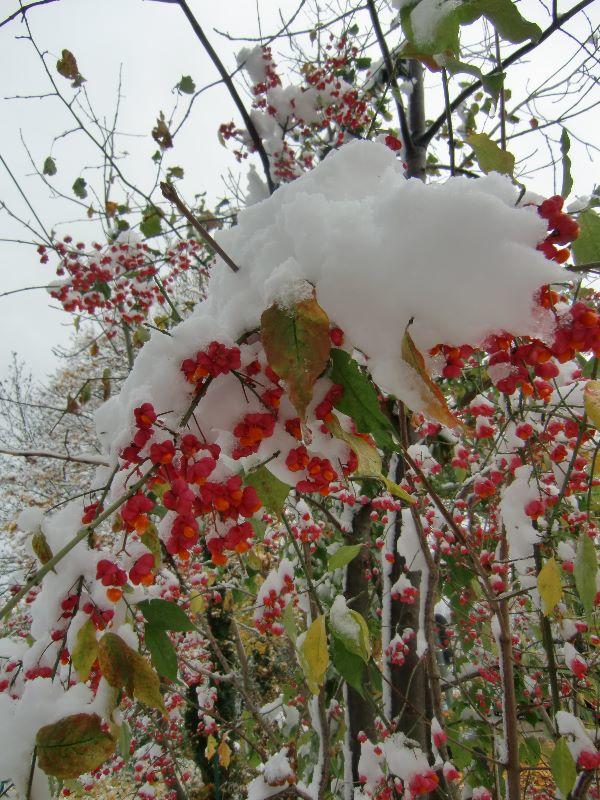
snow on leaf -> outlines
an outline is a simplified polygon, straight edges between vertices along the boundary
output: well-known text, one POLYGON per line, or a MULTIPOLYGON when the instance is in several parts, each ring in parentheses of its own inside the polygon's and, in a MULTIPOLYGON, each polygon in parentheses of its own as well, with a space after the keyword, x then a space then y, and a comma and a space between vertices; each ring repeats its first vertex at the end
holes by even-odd
POLYGON ((360 657, 367 664, 372 653, 368 628, 366 622, 360 613, 347 607, 345 600, 342 595, 338 595, 330 611, 329 618, 331 631, 335 637, 341 640, 346 650, 360 657))
POLYGON ((88 679, 91 669, 98 656, 98 642, 96 636, 96 629, 91 619, 87 619, 77 633, 74 646, 71 655, 72 664, 80 680, 85 681, 88 679))
POLYGON ((575 580, 576 588, 584 608, 587 614, 591 614, 594 607, 596 592, 596 574, 598 569, 596 549, 591 539, 586 533, 582 531, 579 536, 573 572, 575 580))
POLYGON ((543 603, 544 614, 549 615, 560 601, 563 593, 561 578, 561 571, 558 564, 554 558, 550 558, 546 562, 540 572, 537 579, 537 585, 539 593, 543 603))
POLYGON ((261 317, 261 338, 269 366, 286 382, 291 402, 303 421, 312 396, 314 383, 326 368, 330 353, 329 320, 324 310, 319 306, 313 293, 312 298, 298 301, 289 309, 285 309, 276 304, 265 310, 261 317))
POLYGON ((113 737, 101 729, 101 718, 96 714, 81 713, 68 716, 55 723, 40 728, 36 736, 37 765, 48 775, 63 780, 73 779, 84 773, 93 771, 114 753, 116 743, 113 737))
POLYGON ((329 660, 325 619, 325 615, 319 615, 312 623, 302 641, 299 648, 299 659, 310 691, 314 694, 318 694, 319 688, 323 683, 329 660))
POLYGON ((441 391, 428 375, 423 357, 412 340, 410 334, 406 330, 402 343, 402 356, 404 361, 413 368, 421 379, 419 390, 423 400, 425 413, 440 423, 450 428, 464 427, 462 422, 451 412, 441 391))
POLYGON ((466 143, 471 146, 474 152, 478 163, 480 167, 485 173, 496 172, 512 176, 514 170, 515 158, 513 154, 500 148, 487 134, 479 134, 473 133, 465 139, 466 143))
POLYGON ((550 758, 550 765, 552 774, 559 789, 563 797, 567 797, 572 789, 576 776, 576 769, 574 761, 565 738, 561 737, 557 742, 550 758))
POLYGON ((585 384, 584 393, 585 412, 590 421, 593 423, 596 428, 600 429, 600 381, 596 380, 590 380, 585 384))

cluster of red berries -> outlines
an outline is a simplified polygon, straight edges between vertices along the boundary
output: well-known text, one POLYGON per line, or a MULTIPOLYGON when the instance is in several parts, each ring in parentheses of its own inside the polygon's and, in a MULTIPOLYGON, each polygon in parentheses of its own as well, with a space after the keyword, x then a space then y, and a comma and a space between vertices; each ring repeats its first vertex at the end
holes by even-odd
POLYGON ((294 589, 293 571, 290 562, 284 559, 277 570, 273 570, 267 577, 261 586, 256 599, 256 606, 253 617, 254 624, 258 631, 264 634, 268 632, 276 636, 282 635, 284 629, 280 621, 284 610, 289 601, 289 595, 293 593, 294 589))
POLYGON ((195 385, 199 384, 208 376, 214 378, 240 368, 240 351, 238 347, 230 347, 213 340, 206 349, 198 352, 194 358, 185 359, 182 363, 181 369, 185 376, 187 381, 195 385))
MULTIPOLYGON (((66 235, 62 242, 57 242, 53 248, 60 260, 56 273, 61 280, 50 288, 50 295, 61 303, 65 311, 93 314, 101 313, 104 324, 108 327, 108 335, 115 335, 114 327, 123 323, 136 326, 145 320, 153 303, 163 304, 165 300, 160 288, 154 279, 164 262, 169 265, 169 273, 162 278, 165 286, 173 281, 177 274, 190 268, 193 258, 198 256, 202 246, 194 239, 184 240, 158 259, 144 242, 117 242, 106 245, 92 243, 90 254, 82 241, 72 245, 72 237, 66 235)), ((37 249, 42 264, 49 261, 48 248, 41 244, 37 249)))
POLYGON ((564 200, 561 196, 556 195, 542 202, 538 208, 538 213, 543 219, 547 220, 549 233, 544 240, 537 247, 548 259, 563 264, 569 257, 570 251, 563 247, 575 241, 579 234, 579 227, 576 221, 570 216, 562 211, 564 200))
POLYGON ((324 496, 329 495, 333 489, 332 484, 339 477, 328 459, 322 459, 316 456, 310 457, 305 445, 291 449, 286 457, 286 465, 291 472, 305 472, 306 477, 299 480, 296 484, 297 491, 304 493, 318 493, 324 496))

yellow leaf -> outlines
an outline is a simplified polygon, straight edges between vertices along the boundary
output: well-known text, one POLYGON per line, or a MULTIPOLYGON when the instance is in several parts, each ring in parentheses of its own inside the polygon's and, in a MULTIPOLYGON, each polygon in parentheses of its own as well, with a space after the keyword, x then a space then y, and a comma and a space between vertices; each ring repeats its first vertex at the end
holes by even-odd
POLYGON ((554 558, 550 558, 544 565, 539 574, 537 580, 537 585, 539 593, 543 603, 543 610, 545 615, 549 615, 561 599, 563 593, 560 567, 554 558))
POLYGON ((415 503, 417 500, 395 483, 382 474, 382 462, 379 453, 375 447, 360 436, 346 432, 342 427, 337 416, 332 414, 327 426, 333 436, 347 443, 357 456, 358 464, 352 478, 374 478, 384 483, 388 491, 409 503, 415 503))
POLYGON ((72 663, 81 681, 87 681, 91 669, 98 656, 98 642, 96 636, 96 629, 91 619, 88 619, 79 630, 75 638, 75 643, 71 655, 72 663))
POLYGON ((585 412, 590 421, 596 428, 600 429, 600 380, 591 380, 586 383, 584 390, 584 394, 585 412))
POLYGON ((217 743, 215 738, 210 734, 207 739, 207 744, 205 750, 205 756, 209 762, 212 760, 217 751, 217 743))
POLYGON ((326 670, 329 663, 329 656, 326 631, 325 616, 321 615, 315 619, 309 628, 299 648, 299 659, 310 691, 314 694, 318 694, 319 688, 323 683, 326 670))
POLYGON ((207 606, 207 602, 205 598, 201 593, 195 593, 190 596, 190 611, 195 615, 200 615, 206 610, 207 606))
POLYGON ((231 759, 231 749, 225 740, 222 740, 219 745, 218 750, 219 764, 225 768, 229 766, 231 759))
POLYGON ((402 358, 418 375, 421 379, 418 385, 418 390, 421 396, 424 413, 438 422, 450 428, 464 427, 463 423, 451 412, 441 391, 428 375, 423 356, 416 347, 407 330, 402 340, 402 358))
POLYGON ((106 213, 108 217, 113 217, 118 209, 118 204, 113 201, 107 201, 105 207, 106 213))

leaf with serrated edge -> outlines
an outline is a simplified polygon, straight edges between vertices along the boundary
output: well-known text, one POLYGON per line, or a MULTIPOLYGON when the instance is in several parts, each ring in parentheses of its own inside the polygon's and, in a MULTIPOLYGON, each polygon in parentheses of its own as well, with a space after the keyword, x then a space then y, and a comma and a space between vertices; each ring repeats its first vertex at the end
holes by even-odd
POLYGON ((473 150, 480 167, 485 173, 496 172, 510 176, 514 173, 515 157, 512 153, 502 149, 486 134, 481 133, 479 134, 473 133, 464 140, 473 150))
POLYGON ((402 340, 402 358, 417 374, 421 380, 418 387, 423 403, 423 410, 425 414, 440 423, 450 428, 464 427, 463 423, 450 411, 444 396, 439 388, 432 380, 427 372, 424 359, 407 330, 402 340))
POLYGON ((78 632, 75 638, 75 643, 71 655, 72 664, 78 675, 80 681, 87 681, 92 667, 98 656, 98 643, 96 635, 96 629, 91 619, 87 619, 78 632))
POLYGON ((101 718, 96 714, 81 713, 68 716, 55 723, 39 728, 36 737, 37 764, 46 774, 61 780, 73 779, 98 767, 113 754, 116 744, 115 739, 101 729, 101 718))
POLYGON ((537 588, 543 603, 543 610, 545 615, 549 615, 560 601, 563 593, 560 567, 554 558, 550 558, 544 565, 539 574, 537 580, 537 588))
POLYGON ((321 615, 314 620, 308 630, 299 648, 300 661, 304 672, 308 687, 313 694, 318 694, 319 688, 323 683, 329 660, 326 631, 325 616, 321 615))
POLYGON ((269 365, 286 383, 290 399, 302 421, 305 417, 306 409, 312 398, 314 383, 327 366, 331 344, 329 337, 329 320, 324 310, 319 306, 313 293, 311 298, 299 301, 290 309, 284 309, 275 304, 263 312, 261 319, 261 339, 269 365))

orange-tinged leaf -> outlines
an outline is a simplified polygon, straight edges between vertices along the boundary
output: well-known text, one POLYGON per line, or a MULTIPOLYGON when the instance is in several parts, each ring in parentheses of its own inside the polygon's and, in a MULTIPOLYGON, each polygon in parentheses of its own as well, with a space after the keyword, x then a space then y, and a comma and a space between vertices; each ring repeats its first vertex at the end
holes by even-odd
POLYGON ((80 775, 94 770, 113 754, 116 744, 114 737, 102 730, 100 717, 96 714, 81 713, 65 717, 57 722, 40 728, 36 736, 36 750, 38 766, 48 775, 63 780, 75 779, 80 775))
POLYGON ((425 414, 440 423, 450 428, 463 427, 463 423, 451 412, 441 391, 427 373, 424 359, 406 330, 402 343, 402 359, 420 376, 419 390, 423 403, 423 410, 425 414))
POLYGON ((324 310, 319 306, 313 293, 312 297, 298 302, 288 309, 275 304, 263 312, 261 319, 261 337, 269 365, 286 383, 290 399, 302 421, 305 417, 306 409, 312 398, 314 383, 326 368, 330 353, 329 320, 324 310))
POLYGON ((32 548, 40 563, 45 564, 54 556, 45 536, 40 527, 38 527, 33 534, 31 542, 32 548))
POLYGON ((208 761, 211 761, 214 757, 217 751, 217 742, 213 735, 208 735, 207 742, 205 750, 205 756, 208 761))
POLYGON ((72 87, 75 88, 79 87, 85 80, 79 71, 76 59, 72 52, 66 49, 62 49, 61 59, 57 60, 56 68, 59 74, 69 80, 73 80, 72 87))
POLYGON ((111 201, 107 201, 105 208, 107 217, 113 217, 116 213, 118 209, 118 203, 111 201))
POLYGON ((98 658, 101 672, 109 685, 115 688, 124 688, 128 695, 133 696, 133 674, 134 670, 133 661, 134 651, 116 634, 108 632, 100 639, 98 647, 98 658))
POLYGON ((217 751, 219 759, 219 764, 225 768, 226 768, 230 765, 232 751, 227 742, 223 739, 220 743, 217 751))

